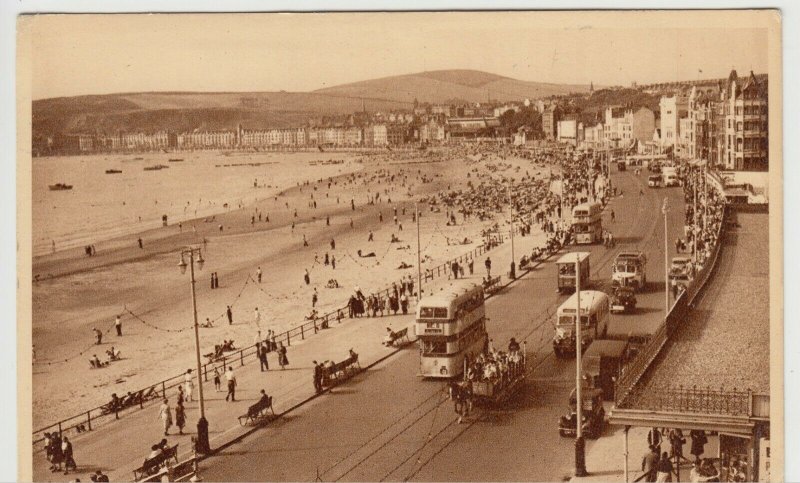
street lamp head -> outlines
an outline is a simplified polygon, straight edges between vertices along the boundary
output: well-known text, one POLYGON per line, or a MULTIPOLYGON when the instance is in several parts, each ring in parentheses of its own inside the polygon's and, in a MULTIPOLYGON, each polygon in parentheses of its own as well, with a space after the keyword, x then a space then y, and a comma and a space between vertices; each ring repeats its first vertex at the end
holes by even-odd
POLYGON ((187 266, 187 264, 183 256, 183 254, 181 254, 180 263, 179 261, 178 267, 180 268, 181 274, 185 274, 187 266))
POLYGON ((198 267, 201 271, 204 264, 204 259, 202 256, 202 252, 198 251, 198 254, 196 260, 198 267))

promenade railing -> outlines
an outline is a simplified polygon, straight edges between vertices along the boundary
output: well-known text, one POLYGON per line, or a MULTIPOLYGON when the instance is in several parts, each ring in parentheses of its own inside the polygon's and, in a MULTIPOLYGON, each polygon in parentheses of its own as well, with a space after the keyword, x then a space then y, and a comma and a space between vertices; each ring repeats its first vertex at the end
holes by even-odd
POLYGON ((685 321, 689 312, 693 307, 696 299, 707 283, 716 265, 722 241, 723 231, 728 216, 727 209, 723 212, 723 217, 717 229, 716 241, 708 258, 703 266, 696 274, 693 280, 686 289, 677 297, 665 319, 633 360, 626 365, 615 386, 615 405, 622 408, 635 402, 636 406, 640 407, 642 403, 649 401, 636 397, 634 389, 661 351, 670 337, 685 321))
MULTIPOLYGON (((36 444, 44 440, 44 432, 56 432, 62 434, 68 431, 91 431, 102 423, 118 419, 123 413, 138 409, 142 409, 154 401, 166 397, 169 390, 185 383, 185 374, 181 373, 131 393, 142 396, 134 403, 115 411, 107 404, 95 407, 33 431, 33 443, 36 444)), ((347 305, 316 317, 276 335, 270 339, 276 344, 281 343, 291 347, 292 341, 303 340, 309 335, 316 334, 325 328, 330 327, 333 322, 341 323, 343 319, 349 318, 349 306, 347 305)), ((202 377, 205 382, 213 378, 215 368, 223 375, 229 365, 237 364, 241 366, 251 360, 258 360, 258 349, 255 343, 232 352, 227 353, 213 361, 202 364, 202 377)), ((423 284, 436 278, 450 274, 453 262, 466 263, 486 253, 490 250, 504 243, 503 237, 498 237, 488 245, 482 244, 467 252, 432 268, 426 269, 423 275, 423 284)), ((370 294, 386 299, 394 290, 393 285, 370 294)), ((125 399, 128 395, 121 395, 120 399, 125 399)))

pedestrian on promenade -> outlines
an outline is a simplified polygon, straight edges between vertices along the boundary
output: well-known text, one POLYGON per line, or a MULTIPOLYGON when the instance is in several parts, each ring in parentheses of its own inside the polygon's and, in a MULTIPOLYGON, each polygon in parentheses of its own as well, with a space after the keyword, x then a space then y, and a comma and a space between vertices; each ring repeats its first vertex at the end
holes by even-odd
POLYGON ((164 431, 164 436, 168 435, 169 428, 173 425, 171 408, 168 403, 168 399, 164 397, 162 404, 159 409, 159 418, 161 419, 164 431))
POLYGON ((674 428, 670 430, 668 437, 669 438, 671 449, 671 457, 676 459, 678 466, 681 459, 688 462, 688 459, 685 458, 683 454, 683 445, 687 442, 680 428, 674 428))
POLYGON ((216 392, 220 392, 221 388, 221 377, 217 367, 214 367, 214 375, 213 380, 216 392))
POLYGON ((485 267, 487 271, 487 277, 490 278, 491 278, 491 262, 490 257, 487 257, 485 261, 485 267))
POLYGON ((661 453, 661 446, 663 438, 661 432, 658 428, 653 427, 648 433, 647 438, 648 445, 654 447, 657 453, 661 453))
POLYGON ((268 353, 267 344, 269 344, 269 340, 265 344, 261 345, 259 349, 259 353, 260 367, 262 372, 269 370, 268 359, 268 353))
POLYGON ((289 363, 287 356, 287 350, 281 341, 278 348, 278 355, 279 363, 283 371, 289 363))
POLYGON ((228 391, 225 399, 228 401, 230 397, 231 402, 235 402, 235 391, 237 383, 237 380, 232 367, 228 366, 226 374, 227 386, 228 391))
POLYGON ((115 321, 115 327, 117 335, 118 336, 122 336, 122 325, 120 315, 117 315, 115 321))
POLYGON ((226 310, 226 314, 229 322, 229 325, 232 325, 233 321, 233 318, 232 309, 230 305, 228 305, 226 310))
POLYGON ((184 377, 185 383, 186 401, 192 401, 193 385, 193 378, 192 369, 187 369, 185 376, 184 377))
POLYGON ((641 466, 643 474, 634 481, 654 482, 656 479, 656 474, 659 457, 657 452, 653 446, 650 446, 647 452, 643 457, 641 466))
POLYGON ((692 430, 690 433, 691 444, 690 453, 698 460, 704 453, 704 447, 707 442, 707 438, 704 431, 696 430, 692 430))
POLYGON ((404 292, 400 297, 400 304, 402 311, 402 312, 405 316, 408 312, 408 298, 404 292))
POLYGON ((260 265, 257 270, 257 280, 259 284, 261 283, 262 279, 262 271, 260 265))
POLYGON ((67 436, 64 436, 61 448, 62 450, 64 461, 64 474, 67 475, 70 469, 77 472, 77 465, 74 459, 73 447, 67 436))
POLYGON ((62 446, 62 442, 59 434, 54 432, 50 436, 50 441, 49 445, 50 449, 51 472, 61 471, 61 465, 64 459, 63 456, 62 446))
POLYGON ((254 312, 254 321, 258 328, 259 326, 260 328, 261 315, 258 309, 258 307, 255 307, 254 312))
POLYGON ((316 304, 318 300, 318 292, 316 286, 312 295, 312 308, 315 308, 316 304))
POLYGON ((673 466, 670 460, 667 452, 663 452, 660 460, 657 465, 656 482, 660 483, 672 481, 672 476, 673 466))
POLYGON ((453 261, 451 264, 451 268, 452 274, 454 279, 458 279, 459 269, 459 265, 457 261, 453 261))
POLYGON ((103 332, 96 328, 93 328, 93 330, 95 334, 96 341, 96 345, 98 345, 102 344, 102 342, 103 332))
POLYGON ((176 425, 179 429, 179 434, 183 434, 182 430, 186 423, 185 409, 182 401, 179 401, 175 409, 175 419, 176 425))
POLYGON ((320 364, 315 360, 312 362, 314 363, 313 384, 316 393, 318 394, 322 392, 322 374, 323 368, 321 364, 320 364))
POLYGON ((182 404, 185 399, 185 395, 183 387, 184 386, 178 385, 178 393, 177 402, 178 404, 182 404))

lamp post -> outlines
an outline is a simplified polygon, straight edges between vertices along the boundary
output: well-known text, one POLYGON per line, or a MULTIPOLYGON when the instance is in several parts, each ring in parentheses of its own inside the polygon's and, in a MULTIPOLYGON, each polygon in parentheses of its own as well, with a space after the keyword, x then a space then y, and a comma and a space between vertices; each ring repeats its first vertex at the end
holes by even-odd
POLYGON ((199 329, 197 313, 196 293, 195 286, 196 282, 195 277, 195 260, 198 265, 198 269, 202 269, 204 261, 200 247, 187 247, 181 250, 181 259, 179 263, 181 273, 185 273, 187 265, 190 267, 191 291, 193 313, 195 340, 197 377, 199 394, 199 403, 200 416, 197 425, 197 437, 195 447, 196 451, 203 454, 207 454, 211 452, 208 433, 208 422, 205 417, 204 399, 202 375, 202 369, 199 340, 199 329), (186 255, 189 259, 189 263, 186 262, 186 255))
POLYGON ((668 198, 666 196, 663 201, 662 210, 664 217, 664 255, 665 287, 665 319, 669 311, 669 263, 668 259, 669 255, 668 248, 668 233, 667 214, 669 210, 668 198))
POLYGON ((418 264, 418 295, 417 300, 420 300, 422 295, 422 285, 421 262, 421 255, 420 232, 420 219, 417 202, 415 205, 415 216, 417 228, 417 240, 418 248, 417 252, 418 264))
POLYGON ((585 465, 585 442, 582 433, 582 335, 581 331, 582 327, 580 297, 581 299, 580 286, 580 280, 581 276, 580 267, 580 254, 576 253, 575 271, 576 303, 575 335, 576 345, 576 429, 575 452, 575 477, 582 477, 587 475, 587 471, 585 465))
POLYGON ((514 213, 513 194, 512 190, 513 184, 513 177, 509 183, 509 188, 508 186, 509 194, 510 218, 510 223, 511 231, 510 229, 511 252, 511 266, 510 273, 512 279, 515 279, 515 261, 514 238, 514 213))

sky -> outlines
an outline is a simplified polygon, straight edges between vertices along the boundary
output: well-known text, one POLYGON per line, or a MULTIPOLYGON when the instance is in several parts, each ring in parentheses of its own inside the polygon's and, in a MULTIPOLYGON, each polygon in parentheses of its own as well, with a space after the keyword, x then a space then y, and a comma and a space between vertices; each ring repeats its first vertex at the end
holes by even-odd
POLYGON ((307 91, 350 82, 439 69, 474 69, 528 81, 575 84, 622 85, 692 79, 726 77, 733 67, 740 73, 767 72, 767 29, 743 12, 729 12, 727 18, 718 12, 590 12, 483 12, 439 13, 301 14, 225 14, 47 15, 19 17, 18 30, 29 34, 20 42, 30 41, 31 88, 33 99, 90 94, 151 91, 307 91))

